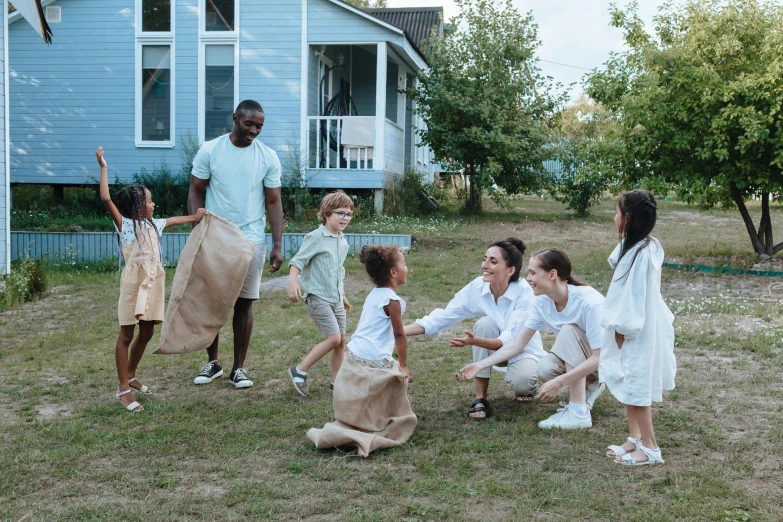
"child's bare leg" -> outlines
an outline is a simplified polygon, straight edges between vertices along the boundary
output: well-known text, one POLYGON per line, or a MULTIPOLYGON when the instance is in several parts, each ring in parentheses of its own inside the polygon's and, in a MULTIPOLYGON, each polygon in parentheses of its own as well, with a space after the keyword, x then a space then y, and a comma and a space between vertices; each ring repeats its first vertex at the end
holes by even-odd
MULTIPOLYGON (((569 384, 570 402, 577 404, 586 404, 586 377, 583 377, 569 384)), ((572 366, 566 363, 565 365, 567 373, 573 370, 572 366)))
MULTIPOLYGON (((139 332, 131 346, 127 369, 127 379, 135 378, 138 365, 144 353, 146 348, 154 333, 154 323, 150 321, 139 321, 139 332)), ((137 380, 129 385, 137 390, 142 388, 142 383, 137 380)))
MULTIPOLYGON (((135 325, 125 325, 120 327, 120 331, 115 348, 115 359, 119 383, 118 390, 124 391, 129 389, 127 372, 128 366, 128 360, 129 347, 133 339, 133 335, 135 330, 135 325)), ((120 397, 122 404, 127 407, 135 400, 131 394, 127 394, 120 397)))
MULTIPOLYGON (((481 398, 487 399, 488 389, 490 378, 482 378, 476 377, 475 380, 476 385, 475 386, 476 391, 475 396, 476 399, 481 398)), ((485 418, 487 411, 477 411, 479 412, 470 413, 469 416, 473 418, 485 418)))
POLYGON ((331 367, 331 382, 334 382, 344 359, 345 348, 347 336, 343 334, 340 334, 340 342, 338 346, 332 350, 330 363, 331 367))
MULTIPOLYGON (((657 450, 658 446, 655 438, 652 421, 652 410, 651 406, 627 406, 629 410, 633 410, 636 428, 643 445, 648 449, 657 450)), ((642 450, 637 450, 630 454, 635 461, 640 462, 649 460, 649 458, 642 450)), ((634 428, 629 422, 629 426, 633 432, 634 428)))
MULTIPOLYGON (((301 371, 306 372, 318 361, 324 357, 327 353, 340 347, 343 337, 341 333, 338 333, 327 336, 325 340, 315 345, 305 357, 296 367, 301 371)), ((342 361, 342 356, 339 360, 342 361)), ((336 371, 333 377, 336 376, 336 371)))
MULTIPOLYGON (((638 423, 636 419, 636 414, 634 408, 634 406, 626 405, 626 411, 628 422, 630 437, 641 440, 641 434, 638 423)), ((635 451, 636 445, 626 440, 621 446, 626 452, 635 451)), ((606 454, 614 457, 614 452, 610 450, 606 454)))

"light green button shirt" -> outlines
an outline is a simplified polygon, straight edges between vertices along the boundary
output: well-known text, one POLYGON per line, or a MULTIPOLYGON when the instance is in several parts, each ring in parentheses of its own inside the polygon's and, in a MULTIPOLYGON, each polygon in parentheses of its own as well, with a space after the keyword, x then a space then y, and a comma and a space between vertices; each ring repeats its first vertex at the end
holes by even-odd
POLYGON ((289 262, 289 266, 295 266, 301 271, 301 283, 305 299, 308 294, 313 294, 331 303, 337 303, 342 301, 344 293, 344 288, 343 284, 345 271, 343 265, 348 254, 349 246, 342 232, 337 235, 332 234, 323 224, 319 228, 307 234, 304 238, 302 245, 297 253, 289 262))

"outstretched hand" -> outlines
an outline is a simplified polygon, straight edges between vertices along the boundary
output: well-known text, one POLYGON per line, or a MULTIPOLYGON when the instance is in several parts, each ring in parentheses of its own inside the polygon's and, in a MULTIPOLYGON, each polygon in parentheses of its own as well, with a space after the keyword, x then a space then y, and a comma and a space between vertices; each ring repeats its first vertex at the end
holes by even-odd
POLYGON ((457 373, 456 377, 458 381, 465 381, 473 379, 482 369, 479 363, 473 363, 466 366, 457 373))
POLYGON ((107 168, 107 164, 104 158, 104 154, 102 146, 99 146, 96 150, 96 158, 101 168, 107 168))
POLYGON ((460 338, 453 338, 449 341, 449 345, 455 347, 469 346, 474 344, 474 334, 469 330, 465 330, 464 332, 467 336, 460 338))
POLYGON ((548 381, 541 386, 536 397, 539 401, 544 402, 549 402, 553 400, 557 395, 561 387, 562 387, 556 378, 553 379, 548 381))

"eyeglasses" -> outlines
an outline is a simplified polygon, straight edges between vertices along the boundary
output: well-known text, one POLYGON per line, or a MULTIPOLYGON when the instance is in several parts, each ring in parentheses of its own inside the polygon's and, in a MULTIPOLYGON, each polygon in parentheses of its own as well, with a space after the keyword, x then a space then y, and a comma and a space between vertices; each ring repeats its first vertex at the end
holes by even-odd
POLYGON ((334 213, 341 219, 352 219, 354 216, 354 214, 350 212, 346 212, 338 211, 334 213))

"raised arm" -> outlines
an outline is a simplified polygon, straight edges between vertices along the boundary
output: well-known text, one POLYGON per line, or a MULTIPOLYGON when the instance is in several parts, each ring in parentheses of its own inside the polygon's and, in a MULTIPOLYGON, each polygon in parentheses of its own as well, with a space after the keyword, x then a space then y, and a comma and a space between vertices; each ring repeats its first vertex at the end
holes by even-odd
POLYGON ((425 333, 425 329, 420 324, 416 323, 412 323, 404 326, 404 332, 406 336, 412 336, 421 335, 425 333))
POLYGON ((401 369, 407 378, 409 382, 413 382, 413 376, 411 371, 407 365, 407 340, 401 318, 401 310, 400 301, 392 300, 384 307, 391 320, 395 343, 398 359, 401 369))
POLYGON ((101 199, 105 207, 108 211, 113 220, 118 231, 122 232, 122 217, 118 210, 112 201, 110 196, 108 182, 107 164, 103 156, 103 147, 98 147, 96 151, 96 157, 100 167, 100 181, 99 190, 101 199))
POLYGON ((480 361, 466 366, 458 373, 457 378, 462 381, 472 379, 482 370, 506 361, 523 352, 526 345, 529 343, 536 331, 526 327, 525 326, 518 336, 491 355, 480 361))
POLYGON ((270 188, 265 187, 265 203, 266 211, 273 240, 273 247, 270 253, 270 272, 275 272, 282 266, 282 244, 283 222, 283 216, 280 187, 270 188))

